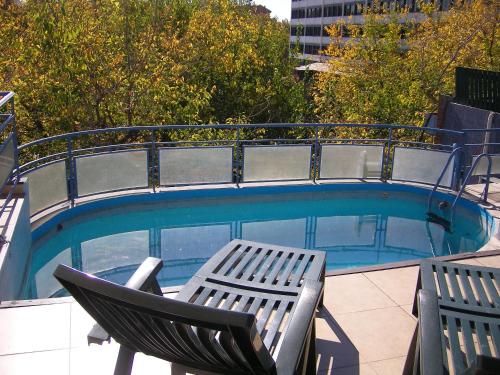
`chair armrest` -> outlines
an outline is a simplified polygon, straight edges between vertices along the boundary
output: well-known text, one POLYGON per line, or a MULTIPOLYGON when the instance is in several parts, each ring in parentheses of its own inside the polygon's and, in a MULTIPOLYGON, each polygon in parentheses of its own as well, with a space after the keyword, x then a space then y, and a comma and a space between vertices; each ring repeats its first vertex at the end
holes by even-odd
MULTIPOLYGON (((163 261, 157 258, 149 257, 143 261, 143 262, 130 278, 125 285, 127 287, 143 291, 150 291, 153 293, 162 296, 161 289, 156 278, 157 274, 163 268, 163 261)), ((99 324, 95 324, 89 333, 87 337, 89 345, 95 343, 100 345, 105 341, 110 341, 110 336, 99 324)))
POLYGON ((163 267, 163 262, 161 259, 150 257, 148 257, 140 266, 134 273, 124 286, 143 291, 151 291, 158 295, 162 295, 161 290, 157 281, 156 277, 158 273, 163 267))
POLYGON ((441 346, 442 335, 437 292, 425 289, 421 289, 418 293, 418 314, 419 318, 418 325, 418 333, 420 348, 420 373, 428 375, 442 375, 444 367, 442 345, 441 346))
POLYGON ((297 371, 308 337, 308 333, 312 326, 316 311, 324 286, 322 282, 310 280, 305 280, 300 295, 299 299, 294 309, 291 313, 290 320, 285 332, 283 340, 280 346, 275 350, 279 353, 276 362, 277 374, 293 374, 297 371))

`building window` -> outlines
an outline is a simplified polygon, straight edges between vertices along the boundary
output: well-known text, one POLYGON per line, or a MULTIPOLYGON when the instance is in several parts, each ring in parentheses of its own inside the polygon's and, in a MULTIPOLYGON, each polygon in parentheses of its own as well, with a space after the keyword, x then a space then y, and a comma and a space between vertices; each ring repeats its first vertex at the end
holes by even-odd
POLYGON ((342 16, 342 5, 340 4, 336 5, 332 5, 326 6, 324 8, 324 16, 327 17, 335 17, 342 16))
POLYGON ((307 8, 306 14, 306 18, 315 18, 322 17, 322 7, 313 7, 311 8, 307 8))
POLYGON ((303 36, 304 34, 304 27, 301 25, 297 26, 292 26, 291 29, 291 35, 294 36, 303 36))
POLYGON ((354 3, 345 3, 344 6, 344 16, 349 16, 362 15, 363 13, 363 3, 358 2, 354 3))
POLYGON ((305 8, 302 8, 298 9, 293 9, 292 12, 291 18, 294 19, 298 19, 305 18, 305 8))
POLYGON ((306 44, 305 47, 304 53, 306 54, 315 55, 319 54, 320 46, 318 45, 314 45, 306 44))
POLYGON ((305 30, 306 30, 305 33, 306 36, 321 36, 322 27, 320 26, 307 26, 305 30))

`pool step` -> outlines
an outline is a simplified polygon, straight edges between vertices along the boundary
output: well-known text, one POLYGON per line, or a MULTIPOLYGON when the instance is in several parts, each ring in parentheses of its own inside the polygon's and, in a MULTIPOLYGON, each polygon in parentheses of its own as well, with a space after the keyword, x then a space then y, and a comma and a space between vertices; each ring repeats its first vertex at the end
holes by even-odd
POLYGON ((449 220, 442 217, 432 212, 427 212, 427 221, 438 224, 444 227, 444 228, 447 232, 451 233, 451 223, 449 220))

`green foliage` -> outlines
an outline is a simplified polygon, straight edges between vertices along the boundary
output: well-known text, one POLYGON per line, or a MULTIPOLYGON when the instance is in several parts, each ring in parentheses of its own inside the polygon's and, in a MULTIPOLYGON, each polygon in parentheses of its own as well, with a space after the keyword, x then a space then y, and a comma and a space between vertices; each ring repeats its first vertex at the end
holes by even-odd
POLYGON ((328 29, 333 42, 326 52, 330 57, 330 71, 319 76, 315 97, 316 109, 319 119, 324 122, 394 123, 418 125, 422 123, 424 113, 436 111, 440 95, 454 93, 454 67, 463 66, 495 70, 500 68, 499 17, 497 3, 478 0, 456 7, 448 12, 436 12, 432 5, 421 4, 423 14, 422 21, 417 23, 405 10, 385 12, 376 8, 367 11, 364 26, 346 25, 348 32, 355 38, 345 43, 342 39, 339 25, 333 25, 328 29))
POLYGON ((18 123, 22 141, 72 131, 123 125, 224 123, 239 120, 250 122, 293 122, 301 116, 296 110, 304 105, 302 86, 293 79, 293 64, 288 52, 288 26, 273 19, 257 15, 248 7, 231 0, 165 0, 145 1, 121 0, 76 0, 42 1, 29 0, 0 9, 0 89, 16 91, 18 123))

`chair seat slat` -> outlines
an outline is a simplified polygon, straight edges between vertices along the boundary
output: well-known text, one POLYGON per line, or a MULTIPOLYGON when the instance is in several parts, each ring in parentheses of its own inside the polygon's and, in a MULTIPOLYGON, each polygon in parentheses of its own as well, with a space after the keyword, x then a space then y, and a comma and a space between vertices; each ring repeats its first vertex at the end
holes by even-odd
POLYGON ((199 305, 205 305, 206 302, 209 297, 209 296, 213 290, 213 289, 207 287, 203 287, 201 291, 193 303, 199 305))
POLYGON ((481 306, 488 307, 492 306, 488 298, 485 290, 483 285, 481 281, 484 277, 484 275, 480 272, 474 270, 470 272, 472 280, 472 282, 477 293, 479 297, 479 301, 481 306))
POLYGON ((500 309, 500 296, 492 280, 492 275, 489 274, 491 273, 487 273, 487 276, 484 277, 484 282, 489 295, 491 296, 494 308, 500 309))
POLYGON ((295 253, 289 261, 284 271, 279 275, 277 276, 279 277, 277 285, 282 286, 287 285, 285 284, 289 281, 290 275, 295 265, 299 258, 300 254, 296 253, 295 253))
POLYGON ((455 301, 459 303, 465 303, 464 297, 460 288, 459 284, 457 280, 458 276, 455 269, 451 267, 448 267, 448 279, 450 280, 451 288, 453 295, 455 301))
POLYGON ((486 328, 484 323, 482 322, 477 322, 476 325, 476 335, 477 333, 481 354, 482 354, 486 356, 491 356, 491 352, 489 344, 488 336, 486 328))
POLYGON ((470 320, 462 319, 461 324, 462 335, 464 344, 467 363, 468 364, 472 363, 476 357, 476 352, 474 344, 474 338, 472 333, 471 324, 470 320))
POLYGON ((495 353, 495 357, 499 358, 500 356, 500 325, 491 324, 490 327, 490 331, 492 339, 493 346, 495 353))
POLYGON ((262 263, 264 259, 267 255, 269 251, 269 249, 262 248, 258 255, 254 258, 249 263, 244 272, 240 278, 243 281, 252 281, 255 274, 258 270, 262 263))
POLYGON ((463 288, 465 292, 465 296, 468 304, 474 306, 478 304, 478 302, 472 289, 470 282, 469 276, 467 271, 463 269, 458 269, 461 282, 463 288))
POLYGON ((450 344, 450 348, 452 363, 453 363, 454 373, 458 374, 462 372, 464 368, 464 364, 462 358, 462 354, 459 341, 458 334, 459 336, 458 328, 456 322, 456 318, 451 316, 447 316, 446 320, 448 332, 448 337, 450 344))
POLYGON ((249 301, 250 297, 247 295, 243 295, 238 302, 238 303, 234 311, 241 312, 243 312, 249 301))
POLYGON ((272 285, 277 284, 277 277, 279 273, 282 269, 289 255, 288 253, 282 252, 278 260, 273 267, 273 268, 269 274, 267 275, 265 281, 264 279, 265 284, 272 285))
POLYGON ((220 302, 226 293, 226 292, 222 290, 218 290, 214 295, 207 306, 210 307, 217 307, 220 302))
POLYGON ((299 266, 297 268, 293 274, 293 276, 290 282, 290 285, 295 286, 300 286, 301 281, 304 279, 304 273, 306 269, 309 265, 312 257, 311 255, 305 255, 300 262, 299 266))
POLYGON ((439 285, 439 290, 443 299, 450 300, 450 296, 448 288, 448 286, 444 273, 444 269, 439 267, 440 268, 436 268, 436 274, 439 285))
POLYGON ((222 267, 217 271, 218 274, 222 274, 225 275, 229 270, 233 268, 235 263, 240 257, 244 256, 246 248, 240 245, 236 245, 229 248, 230 254, 232 254, 222 267))
POLYGON ((268 299, 269 300, 265 300, 265 305, 261 316, 257 323, 257 328, 258 332, 262 334, 262 333, 265 328, 269 318, 274 308, 276 302, 277 301, 268 299))
POLYGON ((248 313, 255 315, 257 314, 258 310, 261 306, 263 301, 263 298, 254 298, 254 300, 250 306, 248 313))
POLYGON ((243 257, 239 261, 236 265, 227 264, 231 267, 225 272, 217 272, 216 274, 221 276, 226 275, 230 277, 238 278, 243 269, 249 264, 256 255, 256 253, 259 249, 255 247, 247 246, 241 248, 245 248, 243 257))
POLYGON ((264 277, 269 271, 272 264, 273 264, 280 253, 279 251, 271 249, 271 253, 267 256, 265 261, 260 268, 260 269, 256 275, 255 274, 254 281, 260 283, 261 283, 264 278, 264 277))
POLYGON ((285 315, 289 308, 288 303, 281 302, 275 314, 271 323, 267 328, 267 331, 264 338, 264 345, 269 348, 270 348, 275 340, 276 335, 285 315))
POLYGON ((227 310, 231 310, 234 303, 237 297, 237 295, 235 294, 231 294, 231 292, 221 307, 221 309, 227 310))

